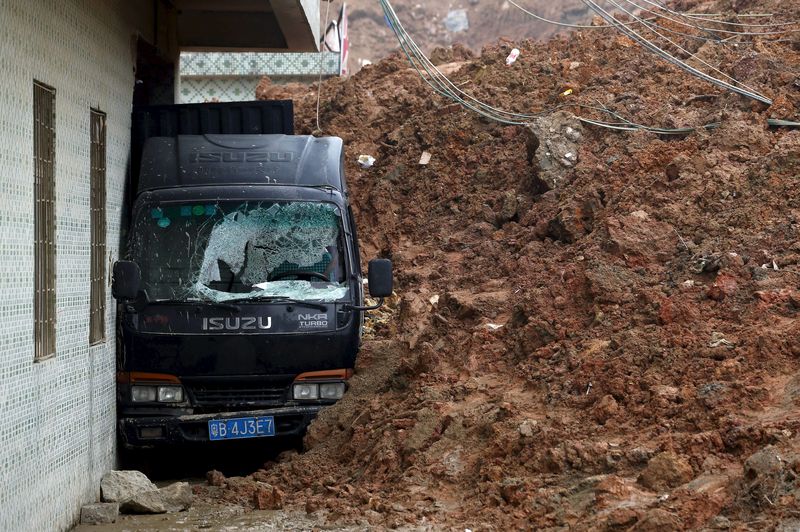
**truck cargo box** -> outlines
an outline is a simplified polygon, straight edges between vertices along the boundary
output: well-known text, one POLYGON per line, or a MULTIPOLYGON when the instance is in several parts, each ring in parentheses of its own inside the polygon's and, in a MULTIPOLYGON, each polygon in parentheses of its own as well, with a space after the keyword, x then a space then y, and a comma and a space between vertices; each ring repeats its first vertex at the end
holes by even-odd
POLYGON ((294 134, 293 102, 288 100, 163 105, 134 107, 132 118, 131 181, 128 191, 128 204, 133 199, 138 188, 140 166, 144 145, 147 139, 154 137, 176 137, 181 135, 230 134, 279 134, 290 135, 294 134))

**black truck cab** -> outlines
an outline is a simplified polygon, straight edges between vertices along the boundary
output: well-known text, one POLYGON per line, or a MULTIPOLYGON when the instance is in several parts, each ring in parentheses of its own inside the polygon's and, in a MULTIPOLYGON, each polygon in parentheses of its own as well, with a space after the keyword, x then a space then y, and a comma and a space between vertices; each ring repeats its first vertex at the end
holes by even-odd
MULTIPOLYGON (((357 236, 344 175, 342 139, 275 134, 244 135, 210 134, 150 138, 144 143, 136 197, 132 208, 126 260, 115 263, 112 291, 119 302, 118 393, 119 434, 124 447, 152 447, 158 444, 301 434, 320 408, 335 402, 344 394, 358 354, 365 307, 357 236)), ((391 262, 378 259, 370 262, 370 292, 380 299, 392 293, 391 262)))

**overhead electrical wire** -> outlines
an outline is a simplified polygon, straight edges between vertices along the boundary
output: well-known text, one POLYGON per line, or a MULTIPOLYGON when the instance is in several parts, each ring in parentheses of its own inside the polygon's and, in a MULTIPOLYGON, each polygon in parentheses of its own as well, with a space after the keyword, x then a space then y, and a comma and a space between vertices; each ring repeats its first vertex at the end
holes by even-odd
MULTIPOLYGON (((631 28, 618 23, 612 14, 599 5, 593 0, 583 0, 581 1, 602 17, 610 24, 615 26, 619 31, 652 52, 671 63, 696 76, 718 86, 768 105, 772 105, 772 100, 765 96, 757 92, 739 87, 714 77, 678 59, 631 28)), ((613 0, 609 0, 614 4, 618 5, 613 0)))
MULTIPOLYGON (((738 13, 735 16, 739 18, 745 18, 760 17, 762 18, 767 17, 769 18, 777 16, 777 14, 771 13, 752 13, 748 14, 738 13)), ((720 18, 726 16, 730 16, 729 14, 721 13, 694 13, 686 15, 699 18, 715 17, 720 18)))
MULTIPOLYGON (((695 127, 675 128, 660 128, 637 124, 606 108, 577 104, 563 104, 549 110, 533 114, 529 114, 507 111, 490 105, 463 91, 433 64, 405 29, 389 0, 379 0, 390 27, 397 38, 402 50, 413 67, 423 80, 437 93, 486 118, 502 123, 513 125, 529 125, 534 119, 564 108, 574 107, 588 109, 612 116, 621 122, 606 122, 576 115, 576 119, 584 123, 614 130, 629 131, 643 131, 663 135, 683 135, 702 129, 713 129, 719 127, 719 123, 707 124, 695 127)), ((703 79, 714 80, 712 83, 769 104, 769 100, 757 93, 744 90, 712 77, 683 63, 635 32, 632 32, 650 46, 644 45, 649 49, 655 48, 665 54, 670 62, 676 62, 699 74, 703 79)), ((600 15, 609 23, 608 27, 613 27, 621 31, 620 26, 626 27, 610 14, 591 0, 583 0, 587 5, 597 12, 596 6, 601 10, 600 15)), ((800 127, 800 122, 768 119, 768 126, 800 127)), ((595 28, 608 26, 591 26, 595 28)))
MULTIPOLYGON (((691 27, 703 31, 746 36, 764 36, 779 35, 796 32, 800 32, 800 28, 775 31, 759 32, 750 32, 735 30, 731 30, 702 26, 696 23, 684 22, 649 9, 635 3, 632 1, 628 0, 626 1, 642 11, 660 17, 678 24, 691 27)), ((687 18, 684 14, 670 9, 662 4, 648 0, 640 0, 640 1, 663 11, 671 15, 681 18, 687 18)), ((785 25, 796 25, 796 23, 785 23, 785 25)), ((708 21, 714 23, 720 23, 715 21, 708 21)))
MULTIPOLYGON (((707 20, 711 17, 715 17, 719 18, 730 15, 718 13, 714 14, 692 13, 686 13, 677 11, 668 7, 664 2, 643 0, 647 3, 658 7, 672 14, 686 18, 702 20, 715 23, 735 26, 754 27, 777 27, 794 25, 798 25, 798 21, 778 22, 773 22, 762 24, 745 23, 724 21, 715 21, 707 20)), ((768 13, 770 14, 736 14, 735 16, 739 18, 746 18, 759 17, 763 18, 776 16, 776 14, 768 13)))
MULTIPOLYGON (((655 16, 643 19, 643 24, 649 27, 654 20, 661 19, 670 20, 677 24, 692 28, 710 35, 709 38, 682 32, 663 26, 658 26, 661 30, 690 39, 708 42, 724 43, 729 41, 714 34, 713 31, 720 31, 732 36, 759 35, 778 35, 796 31, 800 31, 800 29, 774 32, 752 32, 726 31, 717 28, 703 27, 694 22, 685 22, 679 21, 629 1, 634 7, 655 16)), ((531 11, 513 0, 506 0, 514 7, 534 19, 550 24, 562 27, 576 29, 606 29, 615 27, 609 24, 592 25, 567 23, 546 18, 531 11)), ((770 39, 765 42, 796 42, 782 39, 770 39)), ((637 22, 618 22, 627 26, 636 26, 637 22)), ((775 23, 779 25, 797 25, 793 22, 775 23)), ((738 42, 735 44, 754 44, 750 42, 738 42)), ((709 21, 713 23, 723 23, 720 21, 709 21)), ((667 11, 673 14, 678 12, 667 11)))
MULTIPOLYGON (((613 28, 613 26, 606 24, 596 25, 574 24, 551 20, 534 13, 512 0, 506 0, 512 5, 529 16, 537 20, 547 23, 563 27, 575 29, 604 29, 613 28)), ((720 38, 705 38, 679 32, 670 29, 664 28, 668 31, 682 36, 699 40, 710 41, 718 41, 720 38)), ((638 24, 636 22, 627 22, 622 24, 631 25, 638 24)), ((656 20, 656 16, 648 21, 656 20)))
MULTIPOLYGON (((670 39, 654 29, 650 28, 648 29, 656 35, 690 56, 715 72, 744 88, 749 90, 754 94, 758 94, 754 88, 750 87, 729 75, 693 54, 670 39)), ((641 20, 633 13, 626 10, 614 0, 607 0, 628 15, 637 20, 641 20)), ((687 64, 681 61, 682 64, 686 65, 687 64)), ((676 57, 675 60, 680 61, 676 57)))
POLYGON ((578 24, 568 23, 548 19, 530 11, 514 1, 515 0, 507 0, 508 2, 519 10, 525 13, 535 19, 549 24, 568 28, 579 29, 600 29, 613 28, 609 24, 595 25, 578 24))
POLYGON ((392 29, 399 41, 401 48, 411 63, 423 79, 438 93, 459 103, 463 106, 491 119, 504 123, 514 125, 523 125, 529 122, 534 116, 529 114, 516 113, 497 108, 483 102, 466 93, 454 84, 431 62, 405 30, 402 24, 388 0, 379 0, 392 29), (423 69, 428 76, 422 74, 423 69))

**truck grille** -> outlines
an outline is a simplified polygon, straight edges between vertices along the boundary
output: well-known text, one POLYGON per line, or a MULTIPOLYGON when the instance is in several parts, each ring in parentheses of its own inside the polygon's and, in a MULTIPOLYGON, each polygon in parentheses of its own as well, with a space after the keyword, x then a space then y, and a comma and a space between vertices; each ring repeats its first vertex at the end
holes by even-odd
POLYGON ((255 408, 279 406, 286 402, 290 379, 278 381, 252 380, 240 381, 236 380, 212 381, 188 381, 184 378, 184 384, 192 402, 193 406, 205 409, 224 410, 243 408, 255 408))

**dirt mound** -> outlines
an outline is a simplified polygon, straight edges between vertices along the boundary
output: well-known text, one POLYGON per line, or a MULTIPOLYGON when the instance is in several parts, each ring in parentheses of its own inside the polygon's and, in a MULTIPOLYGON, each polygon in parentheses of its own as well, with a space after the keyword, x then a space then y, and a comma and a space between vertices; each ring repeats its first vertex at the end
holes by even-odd
MULTIPOLYGON (((773 110, 717 89, 655 59, 610 30, 574 34, 545 43, 518 42, 523 56, 510 68, 503 62, 512 43, 490 45, 479 58, 447 66, 455 82, 485 100, 524 113, 571 104, 558 113, 545 113, 528 128, 504 126, 482 119, 435 95, 399 56, 366 68, 349 80, 328 80, 321 89, 321 130, 345 138, 348 170, 365 260, 379 254, 394 260, 400 300, 394 316, 365 344, 349 394, 312 424, 306 439, 307 453, 287 455, 221 493, 247 505, 262 482, 280 488, 284 506, 297 506, 334 523, 393 527, 405 524, 502 530, 525 527, 673 529, 772 526, 797 514, 800 406, 800 265, 800 188, 800 130, 767 128, 767 117, 800 118, 799 56, 791 43, 746 43, 735 49, 695 50, 784 104, 773 110), (720 128, 676 137, 619 132, 579 124, 572 115, 595 116, 598 102, 632 121, 666 128, 721 122, 720 128), (364 170, 355 163, 361 153, 375 156, 376 166, 364 170)), ((316 91, 296 88, 297 122, 304 133, 316 130, 316 91)), ((800 19, 797 3, 780 2, 782 12, 800 19)), ((767 3, 747 2, 747 9, 770 9, 767 3)))
MULTIPOLYGON (((426 52, 431 52, 434 48, 461 44, 475 52, 502 37, 527 38, 547 38, 559 31, 558 27, 533 19, 505 0, 471 0, 459 3, 439 2, 420 2, 416 0, 392 0, 392 4, 405 27, 426 52)), ((364 59, 376 63, 398 49, 397 41, 384 19, 384 14, 377 0, 348 0, 351 44, 351 69, 356 72, 364 59)), ((591 17, 589 10, 580 0, 561 0, 557 2, 546 0, 530 0, 518 3, 537 15, 568 23, 588 21, 591 17)), ((333 2, 330 14, 337 13, 341 2, 333 2)))

